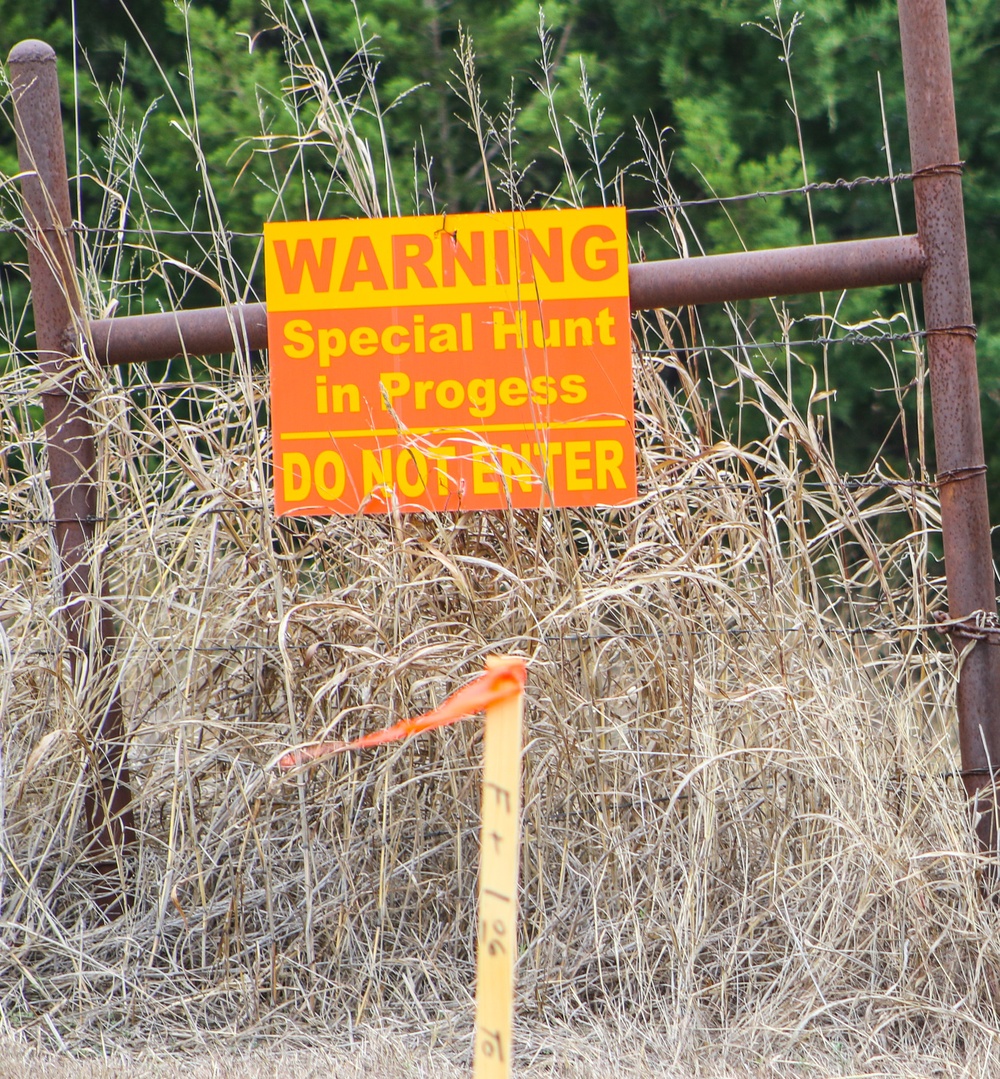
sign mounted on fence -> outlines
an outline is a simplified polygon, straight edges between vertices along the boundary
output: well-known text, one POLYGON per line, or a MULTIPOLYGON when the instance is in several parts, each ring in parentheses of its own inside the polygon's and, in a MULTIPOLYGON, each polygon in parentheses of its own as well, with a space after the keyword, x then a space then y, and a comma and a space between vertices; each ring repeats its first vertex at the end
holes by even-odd
POLYGON ((297 515, 368 512, 623 504, 636 495, 627 250, 623 208, 265 224, 264 228, 276 512, 297 515))

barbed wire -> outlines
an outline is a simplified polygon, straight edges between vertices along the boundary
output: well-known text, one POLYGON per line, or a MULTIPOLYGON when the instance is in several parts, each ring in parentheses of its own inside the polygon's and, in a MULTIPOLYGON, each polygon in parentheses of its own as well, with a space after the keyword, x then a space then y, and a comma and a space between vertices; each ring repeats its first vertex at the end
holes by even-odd
POLYGON ((710 352, 724 352, 813 347, 830 347, 843 344, 854 346, 872 344, 911 342, 915 339, 926 339, 934 335, 936 331, 916 330, 867 334, 860 331, 850 331, 843 335, 777 340, 762 342, 751 340, 719 344, 707 342, 699 345, 685 346, 664 345, 658 348, 639 347, 640 355, 654 357, 679 353, 688 354, 710 352))
MULTIPOLYGON (((0 516, 0 524, 38 524, 51 526, 62 523, 74 523, 91 524, 117 522, 125 522, 128 518, 124 516, 109 516, 105 515, 83 516, 64 519, 28 516, 0 516)), ((204 516, 231 513, 237 514, 247 512, 262 513, 271 511, 271 507, 260 504, 250 504, 243 506, 198 507, 193 509, 189 505, 183 509, 179 509, 175 512, 189 521, 193 516, 204 516)))
MULTIPOLYGON (((721 353, 760 350, 817 347, 831 347, 839 345, 861 346, 894 343, 911 343, 916 340, 925 340, 940 333, 940 330, 909 329, 904 331, 886 331, 875 333, 866 333, 860 330, 851 329, 842 334, 811 337, 777 339, 768 341, 738 340, 719 343, 707 341, 694 345, 665 345, 655 348, 638 346, 638 353, 644 357, 657 357, 676 354, 700 354, 710 352, 721 353)), ((216 382, 172 379, 167 382, 132 382, 119 387, 124 392, 131 393, 198 390, 210 394, 216 390, 216 382)), ((653 316, 648 312, 636 312, 634 316, 652 324, 653 316)), ((8 350, 0 353, 0 358, 13 358, 17 353, 8 350)), ((144 370, 143 366, 139 364, 127 367, 127 371, 144 370)))
POLYGON ((833 181, 818 181, 794 187, 748 192, 730 196, 711 196, 694 199, 672 199, 655 206, 627 208, 627 213, 632 215, 655 214, 662 215, 670 211, 687 208, 738 203, 761 199, 774 198, 833 191, 852 191, 859 187, 872 186, 889 186, 912 180, 922 174, 911 172, 875 177, 861 176, 850 179, 839 178, 833 181))
MULTIPOLYGON (((543 825, 550 822, 607 821, 618 823, 614 818, 629 812, 639 812, 649 808, 694 801, 699 797, 699 792, 681 789, 672 793, 658 796, 650 795, 639 798, 623 798, 618 791, 582 790, 565 800, 571 809, 553 812, 546 809, 543 825), (594 804, 598 799, 612 799, 602 804, 594 804)), ((883 777, 878 784, 899 795, 906 782, 946 782, 964 776, 961 770, 914 773, 897 767, 895 774, 883 777)), ((365 837, 384 832, 384 809, 380 804, 351 806, 352 822, 359 834, 365 837)), ((423 840, 449 838, 477 838, 476 823, 469 825, 462 831, 457 823, 454 827, 419 832, 423 840)), ((762 768, 752 781, 738 784, 740 795, 773 790, 758 781, 764 773, 762 768)), ((530 832, 536 821, 529 802, 523 809, 523 827, 530 832)), ((762 804, 765 799, 759 798, 750 806, 740 810, 741 818, 762 804)), ((691 776, 678 767, 677 781, 686 782, 691 776)), ((856 787, 855 777, 837 777, 848 781, 856 787)), ((411 833, 408 842, 415 843, 418 833, 411 833)), ((810 778, 799 776, 799 783, 810 783, 810 778)), ((716 799, 717 793, 712 791, 707 797, 716 799)), ((767 751, 764 747, 761 752, 766 755, 767 751)))
MULTIPOLYGON (((808 480, 793 483, 796 490, 825 491, 835 487, 841 491, 863 491, 908 489, 937 490, 939 485, 936 479, 927 479, 874 477, 864 474, 843 474, 837 476, 836 481, 808 480)), ((738 491, 742 493, 755 493, 761 491, 786 491, 792 483, 763 479, 759 481, 737 480, 730 482, 695 482, 683 481, 657 485, 656 490, 660 492, 700 491, 705 492, 738 491)), ((120 523, 129 519, 126 515, 111 516, 103 515, 74 517, 66 520, 48 517, 25 515, 1 515, 0 527, 33 525, 50 527, 62 523, 97 524, 120 523)), ((273 514, 273 508, 262 504, 247 504, 239 506, 187 507, 170 512, 189 521, 192 517, 219 514, 273 514)), ((677 467, 684 466, 681 460, 677 467)))
MULTIPOLYGON (((911 172, 881 176, 859 176, 851 179, 841 178, 831 181, 818 181, 793 187, 759 190, 726 196, 713 195, 696 198, 677 198, 655 205, 625 208, 629 216, 660 215, 681 209, 733 204, 771 198, 781 198, 826 192, 843 191, 850 192, 862 187, 889 186, 911 181, 922 174, 911 172)), ((109 235, 168 236, 230 240, 237 239, 262 239, 262 230, 163 228, 150 225, 91 225, 75 220, 68 230, 81 235, 109 235)), ((0 224, 0 233, 25 232, 25 226, 20 222, 5 221, 0 224)))
MULTIPOLYGON (((724 626, 717 629, 681 629, 671 632, 627 632, 543 634, 536 637, 524 636, 521 641, 549 646, 571 643, 580 644, 614 641, 654 641, 665 642, 687 637, 712 638, 726 637, 744 639, 801 633, 815 634, 818 626, 801 624, 782 624, 761 626, 724 626)), ((117 657, 143 655, 203 654, 210 655, 263 652, 278 656, 285 652, 304 652, 322 647, 335 648, 340 643, 331 639, 301 643, 265 644, 254 642, 237 642, 197 645, 152 643, 125 649, 117 657)), ((884 642, 897 641, 902 634, 929 634, 946 636, 946 630, 939 621, 924 623, 858 626, 821 626, 822 632, 830 636, 850 639, 878 635, 884 642)), ((36 648, 19 653, 31 657, 64 655, 67 650, 58 648, 36 648)))
MULTIPOLYGON (((671 794, 624 799, 618 791, 594 791, 582 790, 564 801, 572 808, 554 812, 546 808, 542 828, 551 822, 577 822, 620 824, 619 818, 625 814, 680 803, 689 803, 698 799, 699 791, 679 789, 671 794), (597 804, 602 799, 614 800, 597 804)), ((352 834, 367 841, 371 837, 385 833, 384 810, 380 804, 351 806, 352 834)), ((460 843, 463 839, 478 841, 478 821, 463 826, 456 821, 453 827, 406 832, 406 842, 414 847, 418 840, 455 839, 460 843)), ((897 774, 882 778, 879 784, 899 795, 905 782, 925 782, 945 781, 962 776, 962 771, 947 771, 935 773, 915 773, 897 769, 897 774)), ((530 836, 536 823, 535 807, 529 802, 522 809, 522 826, 530 836)), ((745 782, 738 785, 740 795, 773 790, 758 782, 745 782)), ((764 803, 763 797, 752 804, 739 810, 741 819, 764 803)), ((687 782, 691 775, 678 768, 676 777, 679 782, 687 782)), ((309 811, 318 814, 322 807, 312 806, 309 811)), ((398 839, 401 833, 395 828, 392 833, 398 839)), ((855 784, 853 777, 843 777, 851 783, 855 784)), ((718 796, 714 792, 707 794, 710 799, 718 796)), ((753 780, 761 779, 762 769, 753 780)))
MULTIPOLYGON (((65 230, 81 236, 92 234, 134 235, 141 236, 173 236, 197 238, 230 239, 244 238, 260 240, 263 236, 262 230, 248 231, 225 229, 163 228, 145 225, 127 226, 103 225, 89 225, 79 221, 75 221, 65 230)), ((7 221, 0 223, 0 234, 23 233, 29 231, 23 223, 7 221)))

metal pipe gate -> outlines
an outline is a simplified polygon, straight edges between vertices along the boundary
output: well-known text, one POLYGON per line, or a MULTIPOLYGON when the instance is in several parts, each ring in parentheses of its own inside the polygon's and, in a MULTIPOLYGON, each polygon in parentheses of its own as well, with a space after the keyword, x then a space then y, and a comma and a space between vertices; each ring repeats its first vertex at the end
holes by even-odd
MULTIPOLYGON (((958 685, 958 715, 963 783, 978 815, 976 827, 982 851, 996 855, 998 838, 993 775, 1000 767, 1000 658, 983 443, 957 135, 945 0, 899 0, 899 16, 918 235, 633 264, 629 271, 633 310, 916 282, 922 284, 949 607, 949 629, 964 654, 958 685)), ((91 688, 94 788, 87 803, 88 846, 99 863, 111 868, 132 839, 131 791, 124 750, 126 733, 111 660, 112 623, 92 545, 97 514, 96 449, 79 358, 85 348, 99 364, 114 365, 267 347, 266 307, 259 304, 85 321, 81 313, 54 51, 41 41, 16 44, 9 57, 24 200, 39 362, 49 387, 43 392, 57 548, 61 564, 68 638, 75 669, 91 688)))

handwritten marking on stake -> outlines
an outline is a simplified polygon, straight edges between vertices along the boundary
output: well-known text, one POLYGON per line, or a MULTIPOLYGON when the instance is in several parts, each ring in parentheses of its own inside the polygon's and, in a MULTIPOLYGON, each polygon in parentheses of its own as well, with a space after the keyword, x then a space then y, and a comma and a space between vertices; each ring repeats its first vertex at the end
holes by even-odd
MULTIPOLYGON (((517 954, 517 894, 520 835, 520 780, 523 704, 523 686, 517 693, 486 707, 484 741, 477 956, 477 1010, 474 1055, 474 1079, 507 1079, 511 1074, 514 970, 517 954)), ((491 673, 499 671, 509 660, 498 657, 487 661, 491 673)))
POLYGON ((278 759, 277 766, 285 771, 301 765, 312 764, 334 755, 349 751, 370 748, 462 720, 522 694, 526 680, 526 669, 524 661, 515 657, 490 659, 487 671, 449 697, 437 708, 421 716, 403 720, 387 728, 370 733, 350 742, 328 741, 309 743, 290 750, 278 759))

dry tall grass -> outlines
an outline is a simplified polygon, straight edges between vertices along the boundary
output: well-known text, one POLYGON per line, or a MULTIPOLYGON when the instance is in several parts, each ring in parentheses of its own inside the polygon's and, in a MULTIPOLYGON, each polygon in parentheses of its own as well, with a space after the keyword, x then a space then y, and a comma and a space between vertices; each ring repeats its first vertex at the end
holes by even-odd
MULTIPOLYGON (((69 677, 53 560, 38 407, 42 385, 18 334, 24 313, 7 305, 4 336, 16 362, 2 375, 2 770, 0 774, 0 1011, 13 1073, 39 1049, 115 1054, 320 1046, 330 1054, 377 1043, 369 1061, 395 1075, 388 1044, 413 1048, 415 1073, 444 1074, 468 1058, 472 1003, 480 738, 471 723, 282 780, 267 765, 282 748, 319 734, 352 735, 433 706, 496 651, 529 657, 519 1009, 524 1074, 992 1074, 1000 1060, 995 1003, 1000 946, 996 911, 982 901, 954 745, 954 660, 928 625, 943 591, 930 553, 938 525, 936 498, 924 472, 922 427, 912 433, 913 473, 897 481, 883 468, 860 485, 844 482, 822 433, 823 395, 795 406, 796 387, 814 371, 786 345, 787 378, 774 378, 740 313, 730 312, 729 350, 690 351, 699 334, 690 320, 662 313, 635 326, 640 498, 628 509, 275 521, 269 510, 265 364, 248 354, 170 372, 91 370, 106 492, 97 548, 121 631, 115 658, 128 713, 139 841, 120 869, 135 901, 119 921, 103 920, 80 844, 88 700, 69 677), (715 401, 732 393, 767 422, 765 436, 741 446, 721 429, 715 401)), ((96 232, 85 240, 86 292, 92 311, 135 296, 144 275, 166 269, 142 186, 116 153, 141 153, 124 138, 108 147, 106 220, 127 195, 139 236, 96 232)), ((382 181, 352 123, 353 100, 303 65, 288 105, 333 139, 335 176, 367 199, 382 181)), ((924 386, 919 340, 866 346, 888 384, 924 386)), ((245 278, 220 230, 189 274, 210 273, 227 302, 242 298, 245 278)), ((645 165, 665 207, 658 225, 684 251, 691 238, 651 146, 645 165)), ((754 333, 791 342, 806 324, 757 308, 754 333)))

